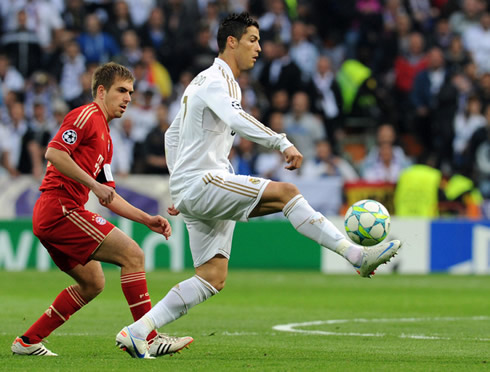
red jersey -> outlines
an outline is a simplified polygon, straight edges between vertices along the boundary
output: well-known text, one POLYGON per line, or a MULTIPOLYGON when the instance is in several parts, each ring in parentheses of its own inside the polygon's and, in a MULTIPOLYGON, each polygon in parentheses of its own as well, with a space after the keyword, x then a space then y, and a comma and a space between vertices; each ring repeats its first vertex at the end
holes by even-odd
MULTIPOLYGON (((110 171, 110 164, 112 160, 113 152, 110 130, 106 119, 100 107, 95 103, 91 103, 70 111, 66 116, 59 130, 48 146, 68 153, 78 166, 96 180, 101 172, 100 182, 115 188, 115 184, 110 171)), ((69 197, 80 205, 84 205, 88 200, 89 188, 61 173, 52 164, 48 163, 45 176, 40 187, 40 191, 55 190, 65 190, 69 197)))

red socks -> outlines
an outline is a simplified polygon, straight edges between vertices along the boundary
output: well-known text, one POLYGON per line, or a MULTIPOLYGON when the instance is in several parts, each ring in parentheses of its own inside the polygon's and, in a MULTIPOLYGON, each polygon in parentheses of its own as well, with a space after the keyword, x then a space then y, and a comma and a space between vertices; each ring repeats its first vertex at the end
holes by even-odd
MULTIPOLYGON (((122 290, 127 300, 130 310, 135 321, 139 319, 147 312, 151 309, 151 302, 147 287, 146 276, 145 272, 136 272, 138 273, 133 273, 121 275, 121 284, 122 290)), ((147 340, 151 340, 157 335, 156 331, 153 331, 148 335, 147 340)))
POLYGON ((74 288, 74 286, 70 286, 62 291, 56 298, 52 304, 45 312, 23 335, 29 339, 29 343, 32 344, 39 343, 45 338, 54 330, 60 326, 69 319, 69 317, 81 308, 87 303, 74 288))

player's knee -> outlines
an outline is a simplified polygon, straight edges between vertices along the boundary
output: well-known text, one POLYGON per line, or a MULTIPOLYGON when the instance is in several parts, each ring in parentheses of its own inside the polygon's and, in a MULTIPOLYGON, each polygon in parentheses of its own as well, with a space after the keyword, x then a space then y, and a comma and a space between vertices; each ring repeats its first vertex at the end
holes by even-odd
POLYGON ((284 182, 281 186, 281 195, 284 202, 286 203, 294 197, 300 193, 299 190, 295 184, 284 182))
POLYGON ((144 266, 145 259, 143 250, 139 247, 137 243, 132 240, 131 241, 130 245, 128 248, 125 257, 124 261, 123 266, 128 267, 132 267, 138 269, 142 269, 144 266))
POLYGON ((87 301, 90 301, 102 292, 105 286, 105 279, 102 275, 102 277, 95 277, 85 281, 79 283, 82 297, 87 301))

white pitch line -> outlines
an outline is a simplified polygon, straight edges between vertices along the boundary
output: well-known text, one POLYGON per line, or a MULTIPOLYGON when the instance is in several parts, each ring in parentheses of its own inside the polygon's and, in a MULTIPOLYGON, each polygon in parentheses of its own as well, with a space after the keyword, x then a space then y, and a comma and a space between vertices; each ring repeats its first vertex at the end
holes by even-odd
MULTIPOLYGON (((337 332, 317 330, 310 330, 298 329, 298 327, 304 327, 320 325, 340 324, 349 323, 391 323, 395 322, 399 323, 444 321, 448 322, 459 321, 486 321, 490 320, 490 317, 486 316, 476 316, 472 317, 434 317, 412 318, 390 318, 368 319, 364 318, 346 319, 335 319, 286 324, 273 326, 272 329, 279 331, 286 332, 309 334, 313 334, 329 336, 343 336, 366 337, 382 337, 388 335, 384 333, 368 333, 346 332, 337 332)), ((430 340, 450 340, 451 338, 447 337, 427 335, 412 335, 403 333, 397 337, 404 338, 430 340)), ((484 341, 490 341, 488 338, 471 338, 471 340, 484 341)))

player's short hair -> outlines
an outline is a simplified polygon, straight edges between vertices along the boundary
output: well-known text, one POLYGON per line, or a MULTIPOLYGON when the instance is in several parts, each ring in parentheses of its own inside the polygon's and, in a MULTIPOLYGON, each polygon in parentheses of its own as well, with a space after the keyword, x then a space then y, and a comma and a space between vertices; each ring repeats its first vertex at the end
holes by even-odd
POLYGON ((217 37, 218 48, 220 53, 224 52, 228 36, 232 36, 239 40, 240 40, 244 33, 245 34, 248 27, 253 26, 259 29, 259 25, 257 21, 250 17, 250 16, 247 12, 243 12, 239 14, 234 13, 229 15, 221 22, 218 32, 217 37))
POLYGON ((112 86, 116 78, 129 81, 134 82, 135 78, 130 70, 124 66, 113 62, 109 62, 98 67, 94 72, 92 78, 92 95, 95 100, 98 88, 101 84, 107 91, 112 86))

